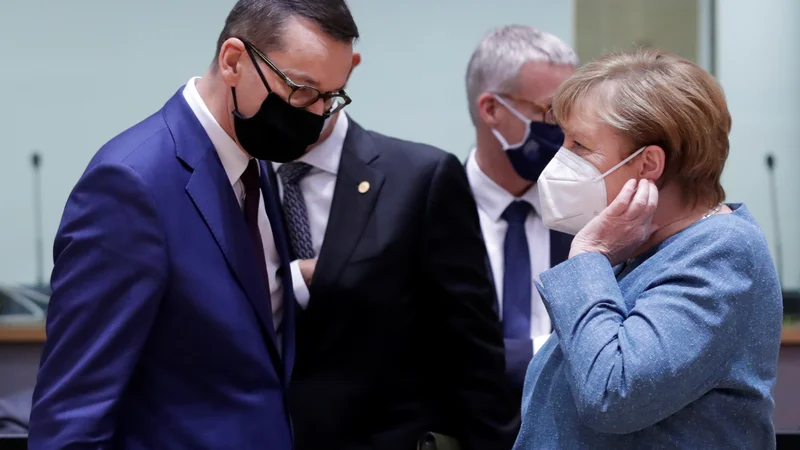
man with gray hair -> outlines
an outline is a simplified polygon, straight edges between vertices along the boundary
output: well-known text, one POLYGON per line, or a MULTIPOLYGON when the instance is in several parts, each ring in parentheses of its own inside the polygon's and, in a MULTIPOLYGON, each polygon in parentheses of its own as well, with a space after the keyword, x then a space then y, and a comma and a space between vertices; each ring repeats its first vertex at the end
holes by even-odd
POLYGON ((575 53, 566 43, 553 35, 526 26, 512 25, 498 28, 484 37, 471 57, 466 76, 469 110, 476 129, 476 148, 470 154, 466 164, 467 173, 476 201, 498 299, 499 312, 503 323, 506 352, 506 370, 513 394, 511 398, 519 408, 526 368, 533 355, 551 333, 551 323, 543 304, 532 282, 539 274, 567 258, 571 236, 547 230, 539 214, 539 200, 536 182, 540 174, 563 143, 564 135, 552 118, 549 106, 550 100, 558 86, 572 74, 579 61, 575 53))

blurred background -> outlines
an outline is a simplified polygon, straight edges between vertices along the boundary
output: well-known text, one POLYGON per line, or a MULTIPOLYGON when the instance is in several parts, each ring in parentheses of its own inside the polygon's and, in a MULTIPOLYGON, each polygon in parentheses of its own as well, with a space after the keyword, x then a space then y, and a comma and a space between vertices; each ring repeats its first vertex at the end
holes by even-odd
MULTIPOLYGON (((473 145, 474 134, 467 110, 464 77, 469 56, 482 36, 494 27, 514 23, 530 25, 555 34, 574 46, 584 63, 608 51, 644 46, 671 50, 699 64, 717 76, 726 92, 733 119, 730 154, 723 181, 730 202, 745 202, 765 231, 786 292, 787 327, 784 336, 776 422, 785 429, 800 430, 800 334, 789 327, 800 287, 800 156, 800 80, 800 0, 348 0, 362 35, 356 49, 364 56, 347 89, 354 101, 347 112, 365 127, 402 138, 429 143, 465 158, 473 145), (794 357, 792 365, 782 359, 794 357)), ((43 331, 40 325, 46 309, 53 240, 67 196, 93 154, 107 140, 157 110, 191 76, 203 74, 213 57, 215 40, 234 1, 142 0, 131 2, 108 0, 0 0, 0 194, 0 368, 0 395, 33 383, 43 331)))

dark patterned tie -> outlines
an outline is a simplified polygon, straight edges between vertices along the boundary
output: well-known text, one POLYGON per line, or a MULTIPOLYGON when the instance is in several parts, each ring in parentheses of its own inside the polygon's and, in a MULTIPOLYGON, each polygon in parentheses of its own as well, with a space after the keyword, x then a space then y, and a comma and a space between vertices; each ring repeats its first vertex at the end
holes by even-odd
POLYGON ((532 210, 530 203, 523 201, 513 201, 502 214, 502 218, 507 221, 508 227, 504 243, 504 266, 503 293, 502 297, 503 307, 502 317, 505 338, 530 339, 532 280, 531 263, 528 243, 525 231, 525 222, 528 215, 532 210))
POLYGON ((277 169, 283 183, 283 206, 290 233, 291 243, 296 259, 311 259, 315 258, 308 214, 305 202, 299 184, 300 180, 307 175, 312 167, 305 163, 297 162, 283 164, 277 169))
POLYGON ((250 236, 253 241, 260 267, 261 267, 265 285, 268 293, 270 292, 264 249, 261 235, 258 224, 258 210, 260 198, 260 182, 258 166, 258 161, 255 159, 251 159, 246 169, 240 178, 245 190, 244 214, 250 236))

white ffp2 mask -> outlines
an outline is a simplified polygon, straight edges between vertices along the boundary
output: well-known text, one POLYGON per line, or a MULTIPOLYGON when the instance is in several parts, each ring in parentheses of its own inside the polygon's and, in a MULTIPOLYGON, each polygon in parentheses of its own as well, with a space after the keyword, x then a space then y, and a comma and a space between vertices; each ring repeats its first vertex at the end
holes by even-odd
POLYGON ((594 165, 566 148, 562 147, 541 174, 537 182, 541 205, 540 213, 544 224, 549 229, 573 235, 577 234, 586 224, 608 206, 604 178, 641 153, 646 147, 641 148, 604 173, 600 173, 594 165))

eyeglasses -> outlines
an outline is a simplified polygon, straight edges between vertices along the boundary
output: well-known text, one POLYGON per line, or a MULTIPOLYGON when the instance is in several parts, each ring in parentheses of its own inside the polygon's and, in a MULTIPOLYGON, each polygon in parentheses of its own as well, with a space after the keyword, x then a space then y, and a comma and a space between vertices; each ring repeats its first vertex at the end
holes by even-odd
POLYGON ((543 115, 543 122, 549 124, 554 125, 558 125, 554 115, 553 110, 551 105, 546 105, 531 101, 517 96, 506 94, 497 94, 508 98, 514 101, 532 106, 534 110, 538 113, 543 115))
POLYGON ((294 82, 282 71, 264 54, 248 41, 243 41, 249 52, 255 53, 264 63, 290 87, 291 91, 287 99, 288 103, 297 108, 304 108, 312 105, 321 99, 323 100, 325 111, 322 115, 326 117, 336 113, 352 102, 350 98, 343 89, 326 93, 321 92, 313 86, 298 84, 294 82))

